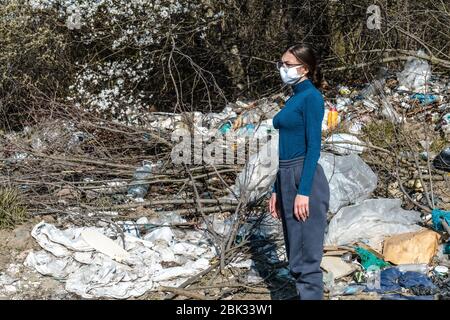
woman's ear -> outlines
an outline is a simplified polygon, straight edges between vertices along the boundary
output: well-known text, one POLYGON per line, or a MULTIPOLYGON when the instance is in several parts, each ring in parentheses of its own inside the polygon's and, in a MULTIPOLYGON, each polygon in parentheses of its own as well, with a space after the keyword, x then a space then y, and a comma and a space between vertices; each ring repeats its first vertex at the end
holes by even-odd
POLYGON ((301 75, 305 76, 307 75, 309 71, 307 67, 305 66, 300 66, 297 70, 298 74, 301 75))

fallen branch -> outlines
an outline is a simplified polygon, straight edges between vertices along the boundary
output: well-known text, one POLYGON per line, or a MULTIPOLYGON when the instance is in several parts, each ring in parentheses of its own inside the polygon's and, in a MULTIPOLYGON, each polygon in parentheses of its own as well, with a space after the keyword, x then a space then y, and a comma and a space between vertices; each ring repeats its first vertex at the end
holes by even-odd
POLYGON ((203 295, 179 288, 163 286, 158 288, 158 291, 163 292, 171 292, 177 295, 186 296, 184 297, 192 298, 198 300, 210 300, 210 298, 209 298, 204 295, 203 295))

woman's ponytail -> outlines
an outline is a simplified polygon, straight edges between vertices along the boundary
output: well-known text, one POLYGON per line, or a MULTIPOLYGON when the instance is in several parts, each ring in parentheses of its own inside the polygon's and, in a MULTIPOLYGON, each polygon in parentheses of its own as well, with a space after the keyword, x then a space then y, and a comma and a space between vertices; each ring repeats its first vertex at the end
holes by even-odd
POLYGON ((307 75, 308 77, 319 90, 321 88, 322 80, 322 76, 320 68, 318 62, 318 58, 315 50, 311 47, 305 44, 300 43, 289 47, 286 51, 288 51, 294 55, 300 62, 306 65, 309 71, 307 75))
POLYGON ((322 84, 322 76, 321 69, 319 65, 317 65, 311 76, 311 80, 315 86, 319 89, 321 88, 322 84))

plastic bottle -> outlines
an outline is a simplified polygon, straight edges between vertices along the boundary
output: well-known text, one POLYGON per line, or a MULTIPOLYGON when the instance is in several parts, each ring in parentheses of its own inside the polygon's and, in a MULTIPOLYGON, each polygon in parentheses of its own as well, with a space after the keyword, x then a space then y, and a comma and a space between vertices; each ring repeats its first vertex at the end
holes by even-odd
POLYGON ((147 179, 151 176, 154 165, 151 161, 143 161, 143 165, 141 167, 137 168, 133 176, 133 179, 128 189, 128 196, 135 198, 144 198, 148 190, 149 186, 147 179))
POLYGON ((427 264, 403 264, 397 266, 400 272, 405 272, 409 271, 418 272, 423 274, 427 274, 428 270, 428 268, 427 264))
POLYGON ((338 112, 335 106, 334 106, 329 103, 330 108, 329 111, 327 119, 327 124, 329 129, 333 129, 337 126, 338 118, 338 112))
POLYGON ((381 288, 381 272, 379 267, 375 265, 372 265, 367 268, 366 274, 367 272, 367 283, 366 285, 369 290, 376 290, 381 288))
POLYGON ((332 272, 327 272, 323 274, 323 278, 324 288, 327 289, 330 295, 330 296, 334 293, 333 290, 335 283, 335 281, 334 276, 332 272))
POLYGON ((375 79, 365 88, 360 92, 359 96, 364 99, 370 97, 374 95, 377 95, 383 92, 386 81, 386 78, 388 74, 388 70, 386 67, 382 67, 378 72, 376 79, 375 79))

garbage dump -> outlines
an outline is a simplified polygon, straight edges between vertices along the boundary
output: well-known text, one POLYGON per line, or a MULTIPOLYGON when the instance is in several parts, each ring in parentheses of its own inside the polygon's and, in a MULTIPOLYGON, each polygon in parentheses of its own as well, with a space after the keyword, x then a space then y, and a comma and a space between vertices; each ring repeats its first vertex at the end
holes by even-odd
MULTIPOLYGON (((238 295, 246 290, 285 299, 295 296, 295 290, 269 290, 293 282, 287 267, 281 223, 268 214, 266 202, 277 172, 278 134, 270 121, 288 99, 288 95, 278 94, 260 100, 229 103, 218 112, 149 112, 141 127, 125 126, 112 121, 100 121, 91 114, 71 114, 71 120, 42 122, 38 127, 0 135, 2 164, 0 177, 25 194, 28 210, 33 217, 29 232, 35 247, 19 258, 29 272, 34 271, 60 285, 58 292, 84 298, 144 298, 153 294, 160 298, 180 296, 196 299, 226 298, 222 290, 238 295), (178 164, 171 163, 170 155, 175 145, 172 133, 187 130, 203 148, 208 145, 211 137, 220 138, 232 135, 236 138, 231 145, 223 142, 215 146, 215 153, 244 150, 240 156, 241 162, 178 164), (117 151, 117 140, 125 147, 117 151)), ((323 143, 319 161, 330 184, 330 205, 322 266, 327 299, 344 299, 349 296, 377 299, 449 299, 449 266, 450 268, 448 169, 448 79, 432 76, 429 62, 412 56, 400 72, 384 69, 376 79, 365 84, 337 85, 325 92, 326 108, 322 125, 323 143)), ((19 286, 21 274, 0 271, 0 296, 12 296, 25 289, 19 286)), ((189 153, 189 157, 203 155, 201 148, 189 153)))

